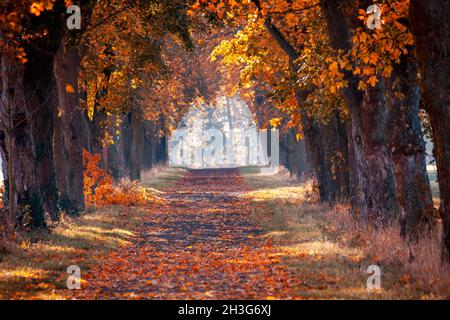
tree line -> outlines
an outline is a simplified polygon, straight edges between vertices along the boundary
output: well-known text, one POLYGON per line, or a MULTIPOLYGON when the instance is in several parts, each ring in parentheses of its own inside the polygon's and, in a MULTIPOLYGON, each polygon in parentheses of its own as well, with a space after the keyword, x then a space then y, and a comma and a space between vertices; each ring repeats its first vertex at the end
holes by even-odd
MULTIPOLYGON (((426 166, 426 154, 423 128, 430 126, 434 147, 440 193, 440 215, 444 229, 443 244, 448 251, 450 244, 450 231, 448 203, 448 148, 449 128, 445 124, 449 114, 448 87, 445 79, 449 73, 447 54, 450 43, 448 36, 449 25, 444 16, 449 13, 450 5, 439 1, 376 1, 382 15, 381 29, 367 28, 368 15, 365 10, 374 2, 337 0, 311 1, 235 1, 229 0, 212 6, 205 1, 197 1, 192 9, 239 29, 233 39, 222 42, 214 51, 213 58, 221 60, 223 64, 240 68, 240 80, 244 87, 253 87, 269 95, 272 103, 288 116, 289 126, 298 129, 303 138, 310 168, 317 179, 321 201, 326 202, 348 201, 351 205, 351 214, 361 225, 382 227, 394 221, 400 221, 403 236, 414 240, 423 230, 433 230, 436 216, 426 166)), ((282 124, 287 120, 277 119, 274 124, 282 124)))
POLYGON ((75 214, 84 210, 82 149, 103 155, 101 164, 117 178, 128 176, 133 180, 139 179, 141 170, 166 161, 166 137, 171 126, 178 121, 183 111, 196 96, 193 83, 182 82, 192 65, 184 65, 179 61, 164 62, 163 55, 170 51, 174 54, 189 52, 193 55, 185 3, 180 1, 2 1, 1 8, 1 111, 0 147, 5 188, 4 201, 6 209, 5 222, 11 227, 25 225, 34 228, 45 227, 45 212, 54 220, 58 220, 60 210, 75 214), (78 5, 81 9, 82 28, 71 30, 66 26, 67 6, 78 5), (174 72, 176 63, 182 65, 174 72))
POLYGON ((118 177, 140 178, 141 169, 167 159, 165 140, 192 103, 211 99, 221 90, 240 90, 261 126, 283 126, 286 130, 281 138, 282 161, 295 175, 310 170, 317 180, 321 201, 334 203, 344 201, 351 203, 351 215, 361 224, 382 227, 396 219, 401 222, 403 236, 413 238, 434 224, 435 214, 425 160, 424 125, 431 127, 440 193, 440 215, 444 229, 444 247, 450 249, 450 138, 450 111, 448 85, 449 65, 449 3, 440 1, 398 0, 378 1, 383 21, 380 29, 368 29, 366 8, 374 1, 320 0, 228 0, 214 1, 198 0, 24 1, 7 1, 0 5, 1 37, 2 113, 0 145, 6 189, 5 199, 11 224, 23 223, 26 211, 33 227, 45 226, 44 211, 57 220, 59 211, 78 212, 84 208, 82 180, 82 149, 103 154, 102 165, 118 177), (82 8, 82 29, 70 31, 66 26, 66 8, 74 3, 82 8), (212 51, 212 61, 204 61, 212 51))

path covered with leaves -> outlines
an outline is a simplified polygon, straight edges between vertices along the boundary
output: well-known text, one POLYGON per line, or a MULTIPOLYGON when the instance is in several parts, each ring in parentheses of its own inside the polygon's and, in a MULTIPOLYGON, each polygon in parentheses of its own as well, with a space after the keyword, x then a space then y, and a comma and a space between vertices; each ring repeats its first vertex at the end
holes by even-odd
POLYGON ((295 298, 293 293, 301 285, 299 275, 287 271, 282 265, 269 239, 263 237, 262 231, 251 222, 252 207, 243 195, 248 189, 238 172, 234 170, 203 170, 187 172, 181 180, 166 190, 162 204, 146 206, 146 220, 133 240, 133 244, 103 257, 99 257, 98 263, 83 274, 82 290, 73 292, 78 299, 96 298, 103 299, 119 298, 142 299, 264 299, 295 298))

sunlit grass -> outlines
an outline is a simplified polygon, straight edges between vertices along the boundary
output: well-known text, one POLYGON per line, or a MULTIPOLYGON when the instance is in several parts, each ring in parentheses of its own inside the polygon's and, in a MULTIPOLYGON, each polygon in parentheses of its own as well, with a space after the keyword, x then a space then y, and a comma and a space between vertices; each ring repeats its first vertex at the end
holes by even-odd
POLYGON ((63 216, 60 222, 55 225, 48 231, 38 231, 27 234, 21 234, 16 244, 10 244, 9 253, 1 257, 0 268, 0 298, 5 299, 39 298, 52 299, 64 298, 68 291, 65 287, 65 281, 67 277, 66 268, 71 265, 78 265, 82 270, 91 264, 96 262, 101 255, 129 244, 135 228, 139 226, 145 214, 137 209, 128 211, 121 207, 111 207, 97 210, 90 210, 79 217, 73 217, 63 216))
POLYGON ((438 237, 424 237, 416 244, 412 245, 405 242, 400 236, 398 226, 394 225, 382 231, 372 230, 358 230, 352 222, 346 205, 331 206, 318 204, 314 184, 310 181, 296 182, 285 171, 271 176, 263 176, 253 172, 243 173, 247 183, 255 189, 245 195, 251 201, 253 209, 252 219, 265 231, 265 236, 271 239, 278 253, 286 265, 302 274, 303 286, 297 287, 298 295, 307 298, 318 299, 429 299, 450 298, 450 271, 447 266, 443 265, 440 258, 438 237), (377 291, 366 291, 367 267, 373 264, 381 265, 382 273, 382 289, 377 291), (414 261, 410 262, 410 251, 415 257, 414 261))
MULTIPOLYGON (((66 270, 69 265, 78 265, 82 271, 87 269, 91 265, 99 262, 101 256, 130 244, 137 228, 142 225, 146 212, 138 207, 111 206, 99 209, 89 208, 78 217, 71 217, 63 215, 60 222, 50 226, 49 230, 37 231, 27 234, 20 234, 17 242, 8 244, 6 252, 0 255, 0 299, 65 299, 71 295, 66 286, 67 275, 66 270)), ((177 181, 184 171, 182 169, 158 168, 149 173, 144 174, 144 182, 142 186, 149 192, 156 195, 162 193, 162 189, 177 181)))
POLYGON ((164 193, 164 188, 174 184, 181 178, 186 171, 186 169, 180 168, 175 168, 163 166, 159 166, 147 171, 142 173, 142 181, 141 185, 143 186, 151 192, 160 193, 164 193))

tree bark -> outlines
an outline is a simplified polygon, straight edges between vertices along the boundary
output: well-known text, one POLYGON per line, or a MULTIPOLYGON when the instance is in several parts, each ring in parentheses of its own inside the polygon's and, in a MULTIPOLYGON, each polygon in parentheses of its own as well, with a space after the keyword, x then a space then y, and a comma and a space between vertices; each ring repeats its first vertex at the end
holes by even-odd
MULTIPOLYGON (((313 168, 318 184, 320 199, 323 202, 328 202, 333 203, 347 200, 349 193, 349 178, 348 155, 347 143, 348 139, 345 124, 336 113, 332 115, 326 124, 310 117, 303 113, 302 116, 302 125, 306 149, 310 166, 313 168)), ((298 98, 299 105, 304 101, 298 98)))
MULTIPOLYGON (((52 10, 45 11, 38 17, 31 15, 24 18, 22 33, 32 34, 36 31, 46 31, 46 35, 41 35, 33 39, 21 40, 20 45, 24 48, 27 55, 28 62, 20 67, 21 71, 16 75, 15 102, 9 99, 8 103, 16 103, 20 97, 24 100, 15 106, 14 137, 14 176, 17 194, 17 202, 31 212, 31 226, 38 227, 45 226, 43 207, 47 210, 53 220, 58 219, 58 197, 53 148, 54 115, 57 109, 58 94, 53 69, 54 59, 65 33, 65 20, 66 8, 63 2, 56 1, 52 10)), ((84 16, 88 21, 95 2, 91 1, 84 6, 84 16)), ((73 31, 71 35, 80 35, 81 31, 73 31)), ((18 65, 17 61, 10 61, 10 65, 18 65)), ((4 74, 2 69, 2 79, 4 74)))
MULTIPOLYGON (((107 118, 107 113, 102 109, 98 107, 100 106, 96 103, 95 109, 94 109, 92 121, 88 120, 89 134, 88 151, 93 154, 102 154, 103 150, 103 142, 105 126, 105 122, 107 118)), ((101 166, 104 167, 104 159, 102 159, 101 166)))
POLYGON ((143 124, 143 153, 142 164, 144 169, 151 169, 153 165, 152 160, 152 150, 153 146, 151 137, 152 133, 151 129, 152 125, 150 121, 144 121, 143 124))
POLYGON ((58 91, 58 109, 55 113, 55 125, 54 144, 55 160, 57 184, 60 195, 60 205, 61 209, 71 214, 75 214, 84 209, 83 179, 82 150, 83 146, 87 144, 85 134, 88 126, 79 103, 80 101, 78 86, 78 72, 81 61, 81 57, 80 53, 76 47, 69 47, 66 51, 62 43, 55 58, 54 65, 54 71, 56 79, 58 91), (71 85, 75 92, 66 92, 66 85, 71 85))
POLYGON ((29 61, 25 64, 24 79, 24 95, 27 103, 26 104, 30 117, 32 133, 34 138, 35 156, 35 164, 37 168, 37 176, 42 200, 45 208, 53 220, 58 220, 59 211, 58 208, 58 196, 56 183, 55 168, 53 153, 53 147, 54 113, 57 109, 56 82, 53 72, 53 67, 54 53, 50 53, 44 52, 36 47, 31 46, 26 49, 27 55, 29 61))
POLYGON ((156 160, 158 164, 163 164, 167 163, 168 159, 167 139, 167 136, 163 135, 165 136, 159 138, 158 140, 157 151, 157 155, 156 160))
POLYGON ((132 109, 127 115, 124 120, 122 124, 122 151, 124 158, 125 165, 128 171, 129 176, 131 181, 140 180, 141 176, 142 155, 143 149, 142 124, 142 120, 138 111, 132 109))
POLYGON ((296 136, 296 131, 293 129, 289 129, 285 133, 281 135, 280 152, 280 163, 286 167, 292 175, 297 177, 308 176, 308 161, 306 153, 305 139, 302 139, 298 142, 296 136))
POLYGON ((142 120, 141 115, 136 111, 134 110, 128 114, 131 129, 130 162, 130 180, 134 181, 141 179, 141 171, 142 157, 143 147, 142 140, 143 142, 142 131, 142 120))
POLYGON ((417 81, 417 64, 413 56, 402 56, 402 63, 395 66, 388 90, 389 104, 389 123, 388 127, 389 147, 394 163, 397 185, 398 199, 401 210, 400 220, 403 236, 413 236, 418 234, 423 227, 431 226, 434 215, 434 209, 428 175, 426 168, 426 151, 421 122, 419 116, 420 93, 417 81))
MULTIPOLYGON (((1 91, 1 98, 4 111, 7 109, 11 110, 13 120, 12 137, 14 149, 9 151, 7 140, 9 140, 8 132, 7 128, 3 128, 3 133, 1 137, 1 151, 4 166, 8 161, 6 160, 12 158, 12 166, 14 174, 12 180, 14 184, 12 199, 14 199, 14 207, 16 208, 14 224, 27 225, 41 227, 45 226, 43 203, 41 196, 37 175, 36 158, 29 111, 25 107, 26 102, 24 93, 23 78, 24 66, 18 64, 17 61, 12 61, 2 56, 1 63, 2 84, 1 91)), ((8 184, 9 179, 8 170, 4 170, 4 175, 6 192, 10 191, 8 184)))
MULTIPOLYGON (((398 215, 399 209, 397 199, 396 184, 393 161, 390 156, 385 135, 387 123, 387 114, 385 96, 385 89, 382 82, 378 83, 376 87, 371 88, 361 93, 357 87, 358 80, 349 72, 345 76, 350 85, 341 92, 350 110, 351 116, 351 140, 353 144, 348 148, 354 152, 351 156, 351 181, 355 184, 352 188, 352 197, 353 213, 365 222, 372 221, 382 225, 398 215)), ((351 49, 350 38, 350 30, 342 9, 343 0, 329 0, 321 4, 327 20, 330 43, 334 49, 347 51, 351 49)))
MULTIPOLYGON (((123 159, 123 156, 121 152, 121 146, 123 142, 121 136, 116 133, 116 128, 110 128, 110 134, 113 138, 114 143, 107 146, 106 149, 106 159, 105 157, 107 171, 111 174, 114 179, 119 179, 125 176, 126 174, 124 169, 125 167, 123 159)), ((114 116, 117 117, 119 116, 114 116)))
MULTIPOLYGON (((307 153, 309 162, 309 167, 314 171, 318 184, 321 202, 334 202, 343 200, 347 198, 349 189, 347 136, 345 125, 337 114, 332 115, 328 123, 321 123, 317 120, 310 118, 302 111, 302 125, 307 153), (339 158, 339 162, 335 161, 339 158)), ((265 21, 265 26, 268 32, 288 56, 290 60, 291 71, 296 74, 298 70, 294 62, 300 55, 297 51, 287 40, 276 26, 272 22, 269 16, 265 21)), ((301 106, 306 98, 306 93, 299 90, 296 94, 296 99, 301 106)))
MULTIPOLYGON (((102 155, 104 147, 104 141, 105 131, 107 127, 107 123, 106 123, 108 116, 106 110, 101 106, 100 106, 99 102, 102 97, 107 95, 107 88, 99 88, 96 94, 92 120, 88 117, 87 110, 83 111, 83 115, 88 125, 88 132, 89 130, 87 146, 88 150, 91 154, 98 154, 102 155)), ((104 68, 103 73, 106 82, 108 82, 110 78, 112 72, 110 68, 104 68)), ((100 166, 105 169, 107 166, 103 157, 100 166)))
MULTIPOLYGON (((437 0, 410 0, 410 22, 416 45, 416 54, 420 69, 421 79, 421 86, 426 108, 429 115, 433 133, 434 151, 436 159, 437 170, 440 193, 440 213, 442 218, 444 230, 443 242, 448 254, 450 251, 450 87, 449 83, 450 71, 450 2, 437 0)), ((447 256, 450 262, 450 255, 447 256)))

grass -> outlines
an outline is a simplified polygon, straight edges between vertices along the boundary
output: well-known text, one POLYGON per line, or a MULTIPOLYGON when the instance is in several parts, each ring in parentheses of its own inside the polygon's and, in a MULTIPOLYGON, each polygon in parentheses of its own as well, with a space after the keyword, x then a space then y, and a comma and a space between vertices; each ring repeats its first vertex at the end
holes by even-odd
POLYGON ((243 172, 244 178, 254 190, 245 195, 252 202, 253 212, 253 219, 265 232, 265 236, 271 239, 287 267, 295 269, 302 274, 302 285, 297 288, 299 296, 316 299, 450 299, 450 267, 441 264, 439 234, 425 236, 417 243, 407 243, 400 236, 398 225, 393 225, 383 230, 362 230, 353 224, 348 213, 348 207, 341 205, 332 207, 318 204, 315 188, 311 181, 296 182, 285 172, 270 176, 263 176, 253 172, 243 172), (369 275, 366 270, 371 264, 380 266, 382 273, 380 290, 368 291, 365 285, 369 275))
MULTIPOLYGON (((260 175, 258 168, 245 168, 240 171, 253 190, 244 195, 252 202, 253 219, 264 231, 266 237, 270 239, 286 266, 298 270, 302 276, 302 285, 297 288, 298 295, 306 298, 359 299, 450 299, 450 269, 440 263, 438 235, 425 237, 415 244, 405 243, 399 235, 398 226, 394 225, 381 232, 374 230, 360 230, 352 223, 345 205, 331 207, 317 203, 317 191, 311 181, 300 182, 292 178, 284 171, 274 175, 260 175), (366 291, 367 267, 373 264, 379 265, 382 271, 381 290, 366 291)), ((62 299, 67 297, 66 280, 66 268, 74 264, 85 270, 98 261, 100 256, 130 244, 136 230, 145 218, 145 213, 138 208, 125 208, 118 205, 106 208, 86 210, 80 217, 63 216, 60 222, 51 226, 50 230, 21 235, 15 244, 0 246, 0 299, 62 299)), ((161 168, 142 174, 142 185, 153 193, 159 193, 180 179, 185 170, 177 168, 161 168)))
MULTIPOLYGON (((48 230, 36 231, 25 234, 20 234, 14 243, 0 244, 0 299, 65 299, 68 292, 66 285, 68 275, 66 271, 68 266, 73 265, 80 266, 82 274, 103 255, 121 248, 130 244, 137 228, 141 225, 145 217, 145 212, 138 207, 111 206, 106 208, 88 209, 78 217, 73 217, 62 215, 61 221, 50 226, 48 230)), ((157 168, 143 174, 143 185, 153 193, 162 193, 161 189, 177 181, 183 171, 179 169, 165 168, 157 168)))
POLYGON ((142 176, 142 185, 147 188, 158 193, 163 189, 177 182, 182 176, 186 171, 187 169, 171 167, 159 166, 143 173, 142 176))
POLYGON ((144 214, 136 208, 131 215, 126 208, 118 207, 106 208, 86 211, 79 217, 62 216, 61 221, 48 230, 34 232, 20 235, 16 243, 8 244, 6 248, 7 253, 0 257, 0 299, 60 299, 64 297, 67 277, 66 270, 69 265, 78 265, 83 273, 90 264, 95 263, 98 257, 128 244, 133 236, 133 231, 141 222, 144 214))

